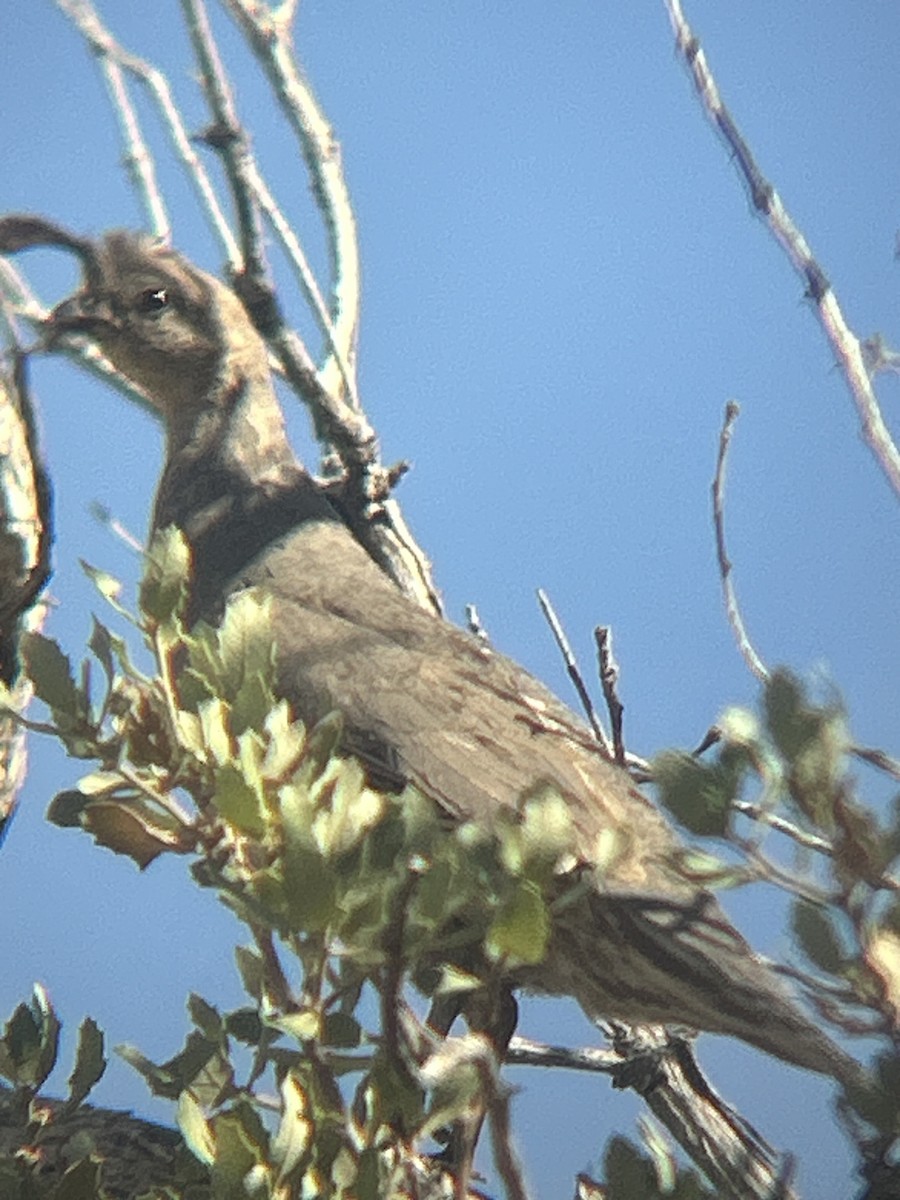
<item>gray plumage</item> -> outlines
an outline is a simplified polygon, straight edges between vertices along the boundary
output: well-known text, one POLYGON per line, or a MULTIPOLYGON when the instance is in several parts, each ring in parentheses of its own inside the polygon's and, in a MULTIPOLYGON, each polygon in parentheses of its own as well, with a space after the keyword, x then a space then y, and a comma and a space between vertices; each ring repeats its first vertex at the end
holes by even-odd
POLYGON ((551 780, 570 806, 585 863, 594 863, 611 840, 615 850, 599 884, 556 920, 547 961, 512 980, 546 992, 572 994, 591 1017, 679 1024, 736 1036, 790 1062, 844 1079, 854 1078, 858 1067, 794 1003, 775 975, 757 959, 711 896, 677 875, 670 860, 680 844, 672 827, 622 770, 601 758, 588 727, 522 668, 407 600, 375 565, 295 459, 287 441, 262 342, 233 292, 174 253, 128 233, 112 233, 96 245, 76 244, 86 263, 85 289, 55 310, 50 330, 87 332, 115 365, 145 391, 166 422, 166 461, 156 497, 153 527, 180 526, 193 547, 196 580, 192 614, 216 618, 230 592, 259 584, 272 595, 280 690, 309 723, 338 708, 345 714, 346 749, 360 754, 381 777, 411 780, 452 818, 473 818, 487 825, 537 780, 551 780))

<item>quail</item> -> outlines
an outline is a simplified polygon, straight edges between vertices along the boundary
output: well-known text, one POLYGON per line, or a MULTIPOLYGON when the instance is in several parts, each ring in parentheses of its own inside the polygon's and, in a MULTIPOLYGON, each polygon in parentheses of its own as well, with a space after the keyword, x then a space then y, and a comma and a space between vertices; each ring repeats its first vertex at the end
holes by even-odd
POLYGON ((176 253, 141 235, 116 231, 95 242, 74 237, 36 218, 18 218, 20 225, 0 224, 0 249, 50 243, 69 247, 81 257, 85 277, 81 290, 56 308, 50 320, 51 337, 70 332, 88 335, 116 367, 139 387, 158 411, 165 427, 165 463, 155 498, 152 529, 181 528, 193 551, 192 617, 216 620, 230 595, 252 585, 271 595, 279 690, 303 720, 313 723, 335 709, 344 715, 344 749, 399 783, 410 781, 451 820, 479 822, 488 828, 538 780, 551 783, 570 809, 583 865, 604 863, 579 904, 554 917, 546 960, 513 975, 510 985, 575 997, 589 1017, 681 1025, 737 1037, 792 1064, 847 1080, 856 1079, 859 1066, 798 1007, 773 971, 756 956, 711 895, 679 873, 673 861, 683 843, 665 817, 622 768, 604 759, 588 727, 544 686, 511 660, 406 598, 373 561, 296 458, 289 444, 269 371, 266 347, 235 292, 176 253))

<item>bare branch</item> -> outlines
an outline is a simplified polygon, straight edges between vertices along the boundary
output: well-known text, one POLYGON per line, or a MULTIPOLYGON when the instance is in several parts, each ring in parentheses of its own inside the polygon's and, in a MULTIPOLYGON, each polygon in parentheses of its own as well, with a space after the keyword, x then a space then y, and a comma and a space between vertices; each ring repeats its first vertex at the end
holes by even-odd
POLYGON ((753 206, 764 218, 770 230, 803 280, 806 294, 815 306, 822 326, 841 367, 859 415, 864 437, 895 492, 900 496, 900 453, 884 421, 866 365, 863 346, 847 324, 833 289, 802 234, 791 218, 774 186, 763 176, 748 146, 723 102, 703 51, 683 15, 680 0, 664 0, 676 38, 676 48, 689 68, 698 94, 708 115, 732 152, 748 188, 753 206))
POLYGON ((805 848, 814 850, 830 857, 834 852, 832 844, 826 839, 804 830, 761 805, 736 799, 732 804, 734 810, 754 821, 764 823, 805 848))
POLYGON ((109 92, 113 108, 119 119, 121 132, 126 149, 125 164, 131 175, 136 190, 144 205, 149 226, 153 233, 168 244, 171 240, 171 225, 156 175, 155 164, 144 139, 138 118, 129 97, 120 62, 112 52, 109 38, 104 36, 104 32, 88 0, 57 0, 59 6, 83 31, 88 38, 97 57, 109 92))
POLYGON ((724 420, 720 436, 716 472, 712 487, 713 512, 716 536, 717 556, 727 615, 739 650, 750 671, 763 682, 769 678, 769 672, 750 641, 737 600, 731 576, 732 566, 726 550, 724 513, 725 470, 733 426, 739 414, 739 405, 734 401, 729 401, 726 407, 724 420))
POLYGON ((226 6, 244 32, 269 79, 281 107, 297 138, 312 178, 313 190, 327 229, 334 281, 332 308, 335 347, 319 373, 323 388, 330 395, 339 396, 343 379, 348 383, 348 400, 357 406, 355 379, 356 348, 360 307, 359 247, 354 214, 341 163, 340 151, 330 126, 296 60, 291 31, 292 6, 284 6, 275 14, 265 6, 246 0, 225 0, 226 6))
POLYGON ((537 597, 543 614, 549 626, 562 656, 570 679, 574 686, 584 713, 605 756, 611 759, 613 755, 613 747, 592 702, 579 667, 558 617, 544 589, 537 589, 537 597))
POLYGON ((257 173, 246 135, 238 121, 231 87, 224 70, 209 24, 203 0, 182 0, 182 9, 201 73, 203 90, 213 114, 215 124, 205 132, 204 140, 219 152, 228 174, 231 193, 237 210, 240 239, 243 255, 242 271, 256 287, 267 291, 271 290, 263 247, 262 226, 253 181, 257 173))
MULTIPOLYGON (((242 262, 240 250, 219 202, 209 176, 192 145, 179 110, 173 99, 170 85, 165 75, 155 67, 123 48, 106 29, 89 0, 57 0, 58 5, 74 23, 94 53, 102 60, 107 59, 138 79, 150 92, 159 109, 176 151, 197 191, 201 204, 205 210, 234 270, 238 270, 242 262)), ((113 95, 114 106, 117 98, 113 95)))
POLYGON ((900 779, 900 761, 880 749, 866 747, 859 745, 852 745, 849 752, 863 761, 896 779, 900 779))
POLYGON ((569 1048, 549 1046, 520 1037, 512 1038, 505 1061, 522 1065, 561 1067, 611 1075, 614 1087, 632 1089, 640 1095, 663 1126, 725 1196, 765 1200, 776 1194, 793 1197, 793 1191, 775 1193, 774 1186, 778 1177, 777 1155, 761 1136, 718 1095, 703 1075, 687 1042, 659 1026, 629 1026, 615 1022, 610 1028, 614 1048, 569 1048))
POLYGON ((597 647, 600 682, 610 719, 615 761, 624 766, 626 762, 626 757, 623 736, 623 717, 624 709, 618 696, 617 688, 619 669, 613 653, 612 644, 612 632, 610 626, 596 626, 594 632, 595 643, 597 647))

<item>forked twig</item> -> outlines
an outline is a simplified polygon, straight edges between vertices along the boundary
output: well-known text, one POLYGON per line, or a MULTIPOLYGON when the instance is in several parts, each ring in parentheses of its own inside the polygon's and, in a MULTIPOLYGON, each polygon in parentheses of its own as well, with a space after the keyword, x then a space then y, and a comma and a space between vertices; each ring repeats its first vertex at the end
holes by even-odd
POLYGON ((602 724, 588 692, 570 644, 549 598, 543 589, 537 589, 537 598, 543 614, 550 628, 564 661, 568 675, 574 686, 584 713, 605 756, 611 759, 614 753, 612 743, 602 724))
POLYGON ((690 71, 695 87, 707 114, 729 147, 747 186, 753 206, 764 218, 771 232, 804 282, 805 293, 815 306, 820 322, 840 365, 857 409, 865 439, 895 492, 900 496, 900 453, 884 421, 866 364, 863 345, 847 324, 833 288, 775 188, 762 174, 750 149, 722 100, 704 52, 682 13, 680 0, 664 0, 676 38, 676 47, 690 71))

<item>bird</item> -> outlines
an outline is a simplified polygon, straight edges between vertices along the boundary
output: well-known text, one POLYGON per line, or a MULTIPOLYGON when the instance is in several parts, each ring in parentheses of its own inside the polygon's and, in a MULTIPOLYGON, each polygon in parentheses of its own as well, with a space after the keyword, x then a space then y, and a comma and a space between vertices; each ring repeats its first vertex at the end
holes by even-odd
POLYGON ((735 1037, 785 1061, 848 1083, 859 1078, 859 1064, 806 1015, 776 973, 755 954, 712 895, 676 869, 683 841, 663 813, 621 766, 605 758, 588 726, 526 670, 473 635, 406 598, 366 551, 292 450, 271 376, 266 346, 234 289, 147 235, 116 230, 95 241, 78 238, 35 217, 0 225, 0 250, 50 243, 76 251, 85 267, 83 285, 48 318, 48 338, 85 334, 147 398, 163 420, 166 455, 152 511, 151 529, 180 528, 191 548, 194 566, 189 619, 218 620, 230 595, 258 586, 271 598, 278 692, 309 725, 337 709, 343 715, 343 751, 357 756, 377 774, 416 786, 451 824, 472 821, 489 830, 516 812, 524 791, 538 781, 548 782, 564 800, 576 832, 581 867, 597 867, 578 903, 553 919, 545 960, 513 971, 510 986, 574 997, 590 1019, 676 1025, 735 1037))

